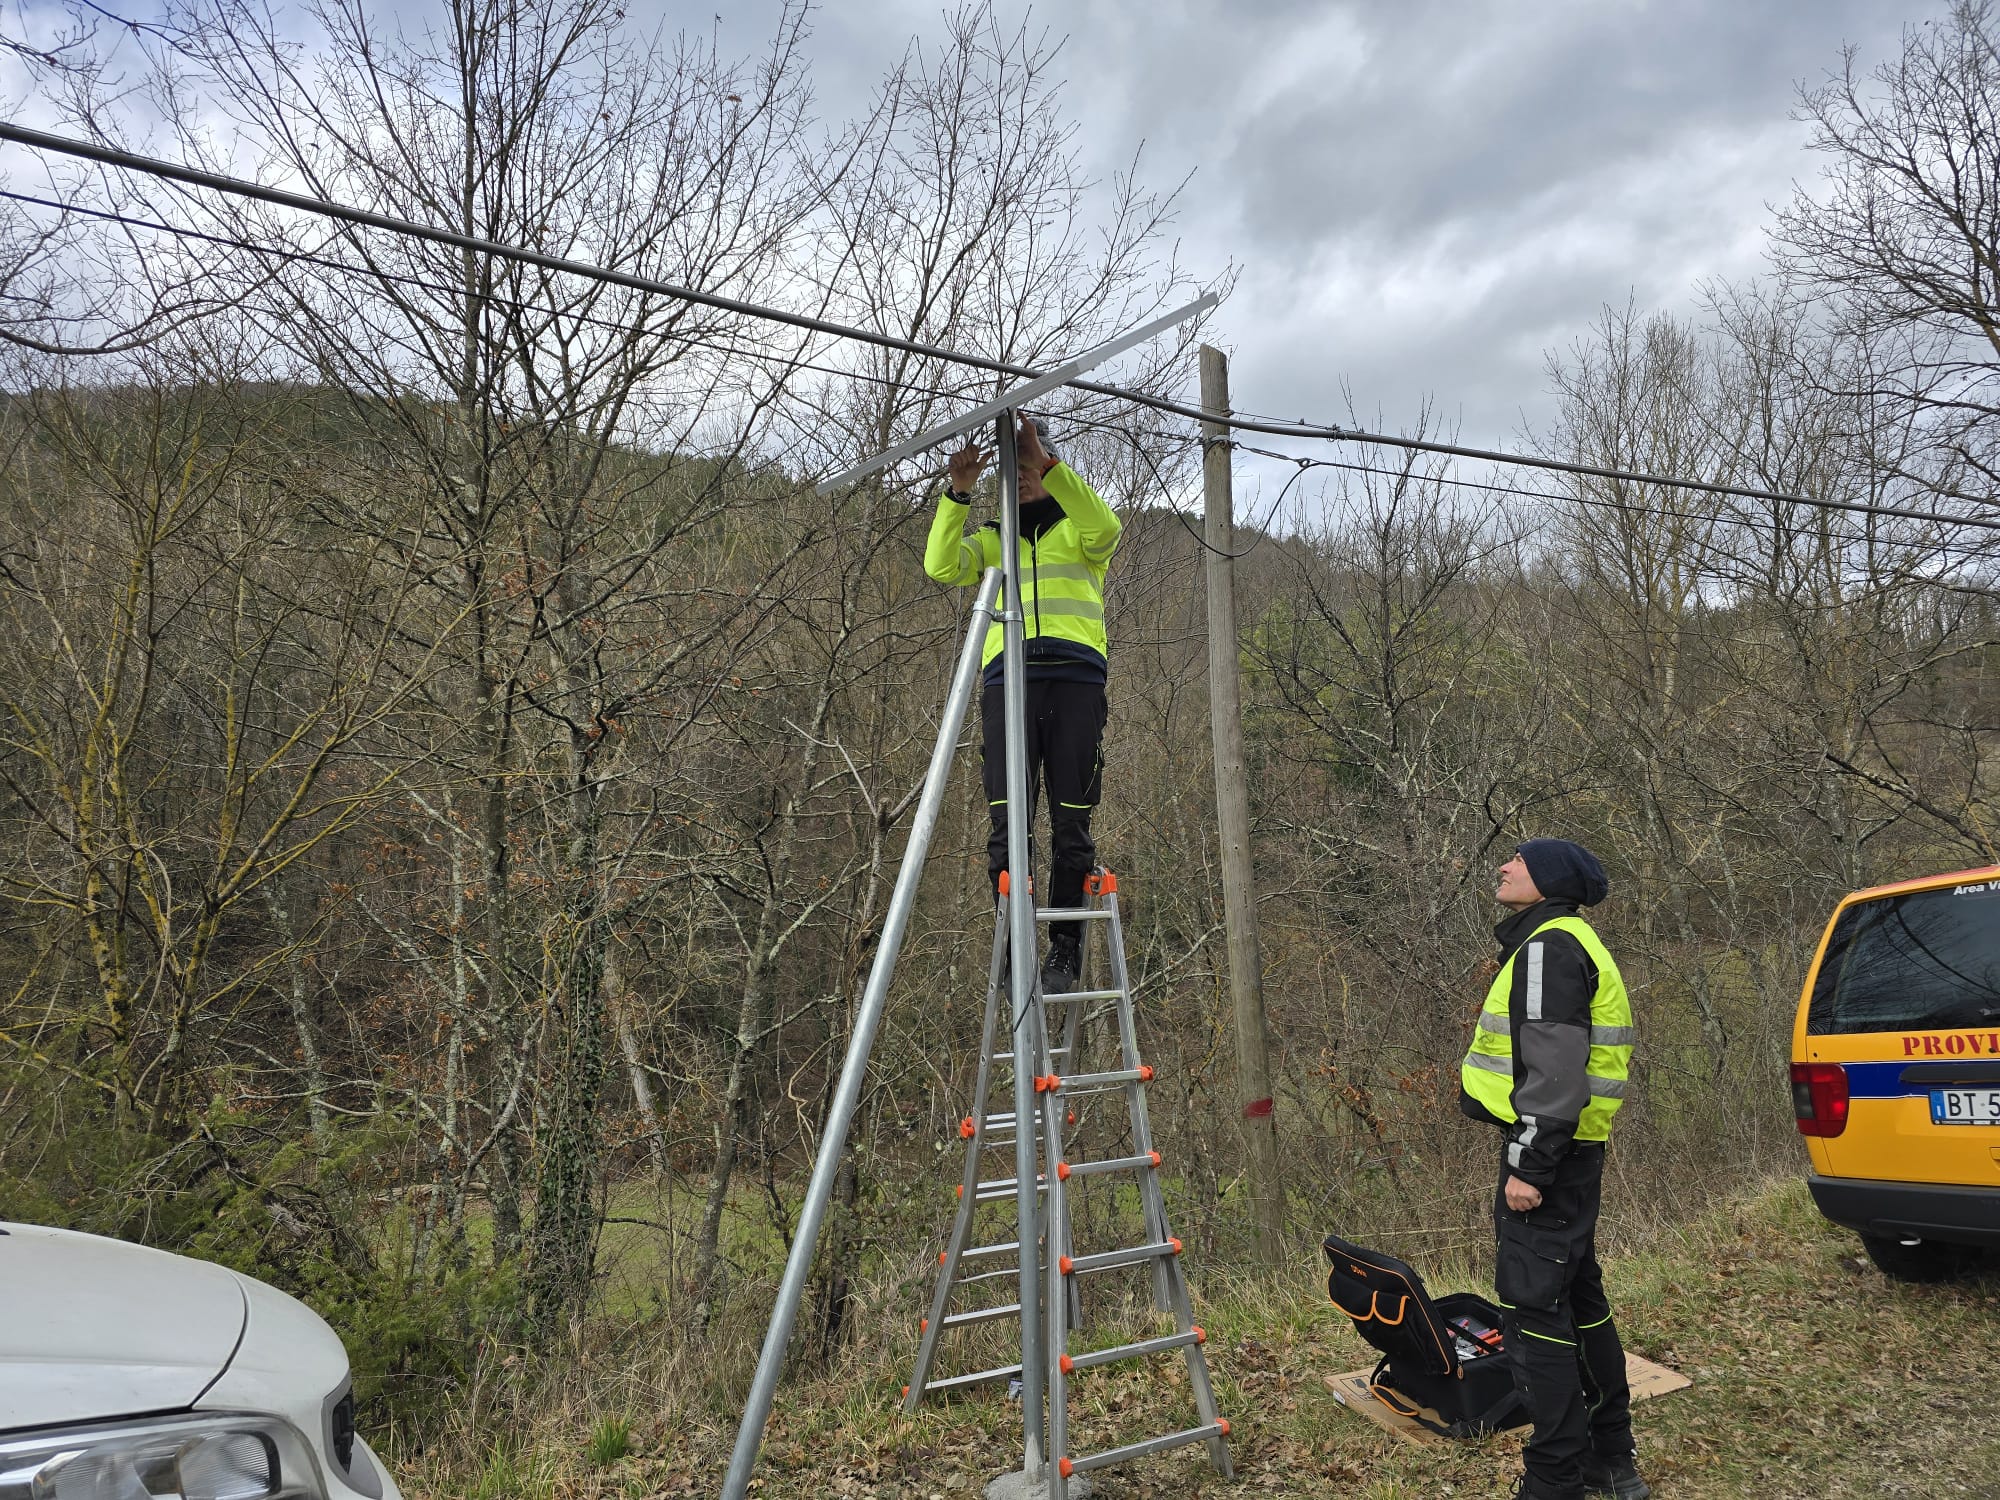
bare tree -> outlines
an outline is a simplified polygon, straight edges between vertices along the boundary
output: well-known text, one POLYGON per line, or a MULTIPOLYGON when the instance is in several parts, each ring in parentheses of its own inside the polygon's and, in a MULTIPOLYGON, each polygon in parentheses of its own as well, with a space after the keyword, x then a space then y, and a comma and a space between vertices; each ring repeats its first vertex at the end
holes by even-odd
MULTIPOLYGON (((244 249, 230 263, 241 312, 298 357, 284 371, 345 393, 368 436, 360 464, 415 488, 426 510, 418 554, 440 610, 469 618, 454 690, 439 684, 438 711, 463 715, 473 734, 462 768, 479 790, 462 818, 458 791, 432 799, 431 832, 477 852, 444 860, 457 882, 449 994, 469 1008, 450 1033, 478 1033, 474 1067, 444 1070, 467 1095, 443 1106, 456 1134, 447 1154, 488 1183, 499 1255, 523 1243, 522 1195, 533 1186, 532 1285, 542 1328, 577 1310, 589 1289, 603 1151, 597 1120, 609 1044, 603 995, 608 873, 618 861, 603 822, 625 720, 707 674, 757 590, 723 607, 672 565, 674 543, 757 488, 731 456, 745 453, 789 369, 728 356, 737 332, 695 305, 407 239, 365 235, 244 206, 181 204, 244 249), (689 463, 720 424, 722 455, 689 463)), ((737 65, 696 41, 632 49, 608 0, 470 0, 447 7, 438 30, 419 32, 340 0, 313 9, 320 45, 305 63, 257 9, 219 0, 177 14, 182 41, 162 73, 167 104, 217 98, 254 133, 269 163, 329 198, 651 277, 757 295, 779 272, 791 230, 815 198, 791 172, 802 103, 796 53, 802 18, 788 11, 766 57, 737 65)), ((347 514, 348 525, 372 526, 371 501, 347 514)))
POLYGON ((1837 299, 1836 314, 1873 345, 1903 341, 1902 357, 1872 372, 1875 391, 1921 407, 1946 453, 1981 476, 1986 493, 2000 472, 2000 200, 2000 21, 1990 0, 1956 0, 1942 17, 1905 27, 1901 56, 1863 77, 1851 48, 1831 81, 1802 93, 1800 114, 1813 127, 1812 147, 1826 158, 1826 192, 1801 191, 1777 219, 1773 237, 1780 266, 1799 284, 1837 299))
POLYGON ((9 900, 54 918, 46 954, 66 952, 72 924, 94 978, 92 1004, 71 1011, 62 1002, 10 1041, 45 1058, 56 1034, 75 1040, 78 1060, 61 1071, 102 1091, 113 1115, 140 1130, 175 1135, 206 1096, 203 1073, 233 1050, 232 1028, 298 952, 295 934, 252 959, 230 955, 249 913, 265 909, 282 874, 364 823, 391 794, 411 757, 372 763, 364 753, 399 715, 430 663, 404 649, 403 623, 418 594, 405 553, 388 536, 329 547, 274 480, 290 450, 279 435, 294 414, 286 399, 258 399, 191 366, 150 359, 131 368, 133 383, 108 390, 44 389, 14 404, 15 466, 8 506, 22 542, 6 568, 4 597, 14 658, 3 678, 8 728, 0 755, 22 858, 4 877, 9 900))

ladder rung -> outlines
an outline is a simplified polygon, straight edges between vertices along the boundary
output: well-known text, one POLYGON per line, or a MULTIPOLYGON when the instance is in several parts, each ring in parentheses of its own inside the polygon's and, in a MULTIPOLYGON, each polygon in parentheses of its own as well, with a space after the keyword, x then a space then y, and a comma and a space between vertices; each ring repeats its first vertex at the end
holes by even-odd
POLYGON ((1099 990, 1075 990, 1059 996, 1048 996, 1043 1000, 1046 1005, 1060 1002, 1105 1000, 1120 998, 1126 992, 1116 989, 1103 989, 1099 990))
MULTIPOLYGON (((998 1063, 1011 1063, 1016 1055, 1011 1051, 993 1053, 993 1062, 998 1063)), ((1050 1049, 1050 1056, 1055 1057, 1067 1057, 1072 1048, 1063 1046, 1050 1049)))
POLYGON ((1125 1360, 1138 1358, 1199 1344, 1205 1341, 1205 1336, 1197 1331, 1164 1336, 1070 1357, 1066 1370, 1073 1371, 1125 1360))
MULTIPOLYGON (((1003 1190, 1014 1193, 1014 1184, 1020 1182, 1020 1178, 987 1178, 975 1187, 973 1192, 997 1192, 1003 1190)), ((1041 1188, 1048 1186, 1048 1179, 1037 1171, 1034 1175, 1034 1187, 1041 1188)))
POLYGON ((1081 1163, 1067 1163, 1067 1173, 1059 1172, 1063 1177, 1085 1176, 1115 1171, 1158 1166, 1156 1153, 1081 1163))
POLYGON ((925 1392, 940 1391, 962 1388, 991 1381, 1016 1377, 1022 1372, 1019 1362, 1011 1365, 926 1382, 923 1388, 925 1392))
POLYGON ((1074 1274, 1084 1274, 1176 1255, 1180 1253, 1182 1246, 1178 1240, 1171 1239, 1165 1242, 1155 1243, 1083 1256, 1068 1257, 1068 1270, 1074 1274))
POLYGON ((1020 1246, 1018 1240, 1014 1242, 997 1243, 983 1246, 971 1247, 962 1252, 960 1256, 961 1262, 977 1258, 990 1258, 997 1255, 1008 1254, 1018 1254, 1020 1246))
MULTIPOLYGON (((980 1204, 1015 1200, 1018 1195, 1014 1186, 1011 1182, 1004 1186, 981 1191, 975 1195, 975 1203, 980 1204)), ((1039 1194, 1046 1194, 1047 1186, 1045 1182, 1038 1182, 1035 1191, 1039 1194)))
POLYGON ((954 1277, 953 1285, 959 1287, 975 1285, 990 1280, 1008 1279, 1018 1282, 1019 1266, 1011 1265, 995 1270, 954 1277))
POLYGON ((941 1328, 952 1328, 1019 1316, 1020 1304, 1015 1302, 948 1315, 941 1320, 941 1328))
POLYGON ((1066 921, 1108 920, 1112 914, 1107 910, 1082 908, 1036 908, 1035 919, 1039 922, 1066 921))
MULTIPOLYGON (((1000 1115, 989 1115, 976 1131, 970 1127, 970 1117, 961 1122, 959 1133, 961 1138, 970 1141, 977 1137, 983 1149, 991 1149, 997 1146, 1003 1146, 1011 1149, 1015 1143, 1016 1123, 1015 1114, 1010 1112, 1000 1115)), ((1038 1127, 1039 1121, 1031 1121, 1031 1131, 1038 1127)))
MULTIPOLYGON (((1017 1178, 980 1181, 975 1187, 975 1202, 986 1202, 1017 1197, 1017 1178)), ((1046 1180, 1038 1176, 1035 1190, 1039 1193, 1044 1193, 1048 1190, 1046 1180)))
POLYGON ((1076 1075, 1063 1075, 1057 1087, 1058 1092, 1069 1093, 1077 1090, 1136 1082, 1150 1082, 1155 1076, 1150 1068, 1137 1068, 1076 1075))
POLYGON ((1197 1442, 1227 1436, 1228 1430, 1226 1423, 1218 1422, 1151 1439, 1095 1454, 1069 1460, 1070 1471, 1077 1472, 1116 1465, 1197 1442))

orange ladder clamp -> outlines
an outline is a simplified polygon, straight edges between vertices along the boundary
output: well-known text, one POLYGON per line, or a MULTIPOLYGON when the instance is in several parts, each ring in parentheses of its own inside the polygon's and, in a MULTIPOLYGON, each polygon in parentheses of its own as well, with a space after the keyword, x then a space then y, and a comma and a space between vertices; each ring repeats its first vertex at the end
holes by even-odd
POLYGON ((1225 1479, 1233 1474, 1226 1441, 1231 1425, 1218 1414, 1203 1345, 1180 1262, 1182 1243, 1170 1233, 1144 1092, 1155 1071, 1140 1060, 1114 874, 1101 868, 1086 880, 1086 908, 1036 910, 1036 922, 1078 921, 1085 924, 1086 973, 1093 929, 1103 928, 1111 986, 1044 998, 1037 975, 1025 1038, 1010 1038, 1006 974, 1008 895, 1004 874, 989 971, 981 1054, 970 1114, 959 1125, 967 1156, 956 1210, 902 1406, 913 1412, 924 1395, 1018 1376, 1019 1363, 932 1379, 941 1336, 949 1330, 1021 1316, 1018 1300, 948 1312, 956 1289, 1019 1276, 1020 1229, 1012 1240, 974 1246, 974 1227, 981 1205, 1017 1202, 1014 1177, 981 1179, 984 1152, 1016 1141, 1014 1114, 987 1112, 996 1067, 1012 1068, 1025 1052, 1041 1107, 1029 1127, 1036 1132, 1043 1166, 1036 1186, 1043 1208, 1034 1232, 1045 1249, 1043 1308, 1048 1320, 1050 1500, 1065 1500, 1071 1475, 1204 1441, 1214 1466, 1225 1479), (1176 1351, 1185 1359, 1198 1420, 1196 1425, 1089 1455, 1068 1455, 1068 1388, 1072 1375, 1091 1368, 1176 1351), (1174 1333, 1071 1356, 1069 1338, 1080 1320, 1079 1277, 1138 1266, 1149 1268, 1155 1307, 1173 1320, 1174 1333), (1066 1189, 1076 1177, 1115 1173, 1136 1174, 1146 1241, 1098 1253, 1073 1254, 1066 1189), (1095 1095, 1122 1096, 1129 1112, 1133 1153, 1116 1158, 1072 1162, 1064 1152, 1064 1129, 1075 1122, 1074 1101, 1095 1095), (1087 1007, 1114 1008, 1120 1036, 1116 1068, 1085 1073, 1074 1066, 1087 1007))

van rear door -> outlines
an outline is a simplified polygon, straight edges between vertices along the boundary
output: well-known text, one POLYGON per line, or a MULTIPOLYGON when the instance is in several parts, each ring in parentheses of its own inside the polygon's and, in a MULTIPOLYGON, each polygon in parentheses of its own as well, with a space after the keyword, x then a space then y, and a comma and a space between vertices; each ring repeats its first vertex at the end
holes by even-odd
POLYGON ((1846 1069, 1851 1104, 1848 1123, 1840 1135, 1822 1140, 1829 1175, 1989 1186, 2000 1184, 2000 880, 1982 879, 1854 900, 1838 911, 1815 975, 1805 1025, 1806 1060, 1839 1063, 1846 1069))

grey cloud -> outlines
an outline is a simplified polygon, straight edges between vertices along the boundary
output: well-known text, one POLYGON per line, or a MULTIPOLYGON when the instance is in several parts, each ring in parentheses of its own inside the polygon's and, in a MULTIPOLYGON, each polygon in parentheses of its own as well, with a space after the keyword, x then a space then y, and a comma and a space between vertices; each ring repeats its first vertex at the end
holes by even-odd
MULTIPOLYGON (((1077 0, 1031 13, 1067 41, 1061 68, 1086 151, 1109 173, 1146 142, 1145 173, 1157 185, 1195 173, 1180 218, 1182 261, 1204 275, 1236 262, 1246 274, 1214 333, 1235 350, 1231 380, 1241 406, 1293 414, 1336 414, 1345 378, 1362 409, 1397 427, 1430 395, 1472 443, 1508 442, 1522 423, 1548 424, 1544 353, 1581 335, 1605 303, 1688 314, 1701 281, 1757 274, 1767 207, 1818 172, 1790 115, 1798 83, 1820 80, 1852 41, 1868 64, 1894 55, 1900 30, 1938 12, 1943 1, 1542 0, 1077 0)), ((812 55, 828 112, 858 101, 914 33, 937 34, 938 0, 874 0, 821 11, 812 55)))
MULTIPOLYGON (((1451 221, 1490 221, 1500 230, 1547 210, 1546 196, 1568 185, 1635 171, 1684 145, 1785 119, 1794 81, 1835 62, 1841 16, 1834 6, 1816 18, 1810 40, 1763 17, 1763 33, 1752 26, 1757 7, 1628 8, 1599 5, 1494 9, 1467 23, 1463 6, 1362 7, 1371 18, 1395 18, 1366 31, 1369 64, 1340 88, 1297 82, 1243 124, 1222 172, 1238 186, 1243 229, 1257 241, 1296 246, 1326 233, 1373 233, 1389 245, 1451 221)), ((1879 7, 1865 29, 1880 30, 1879 7)))

